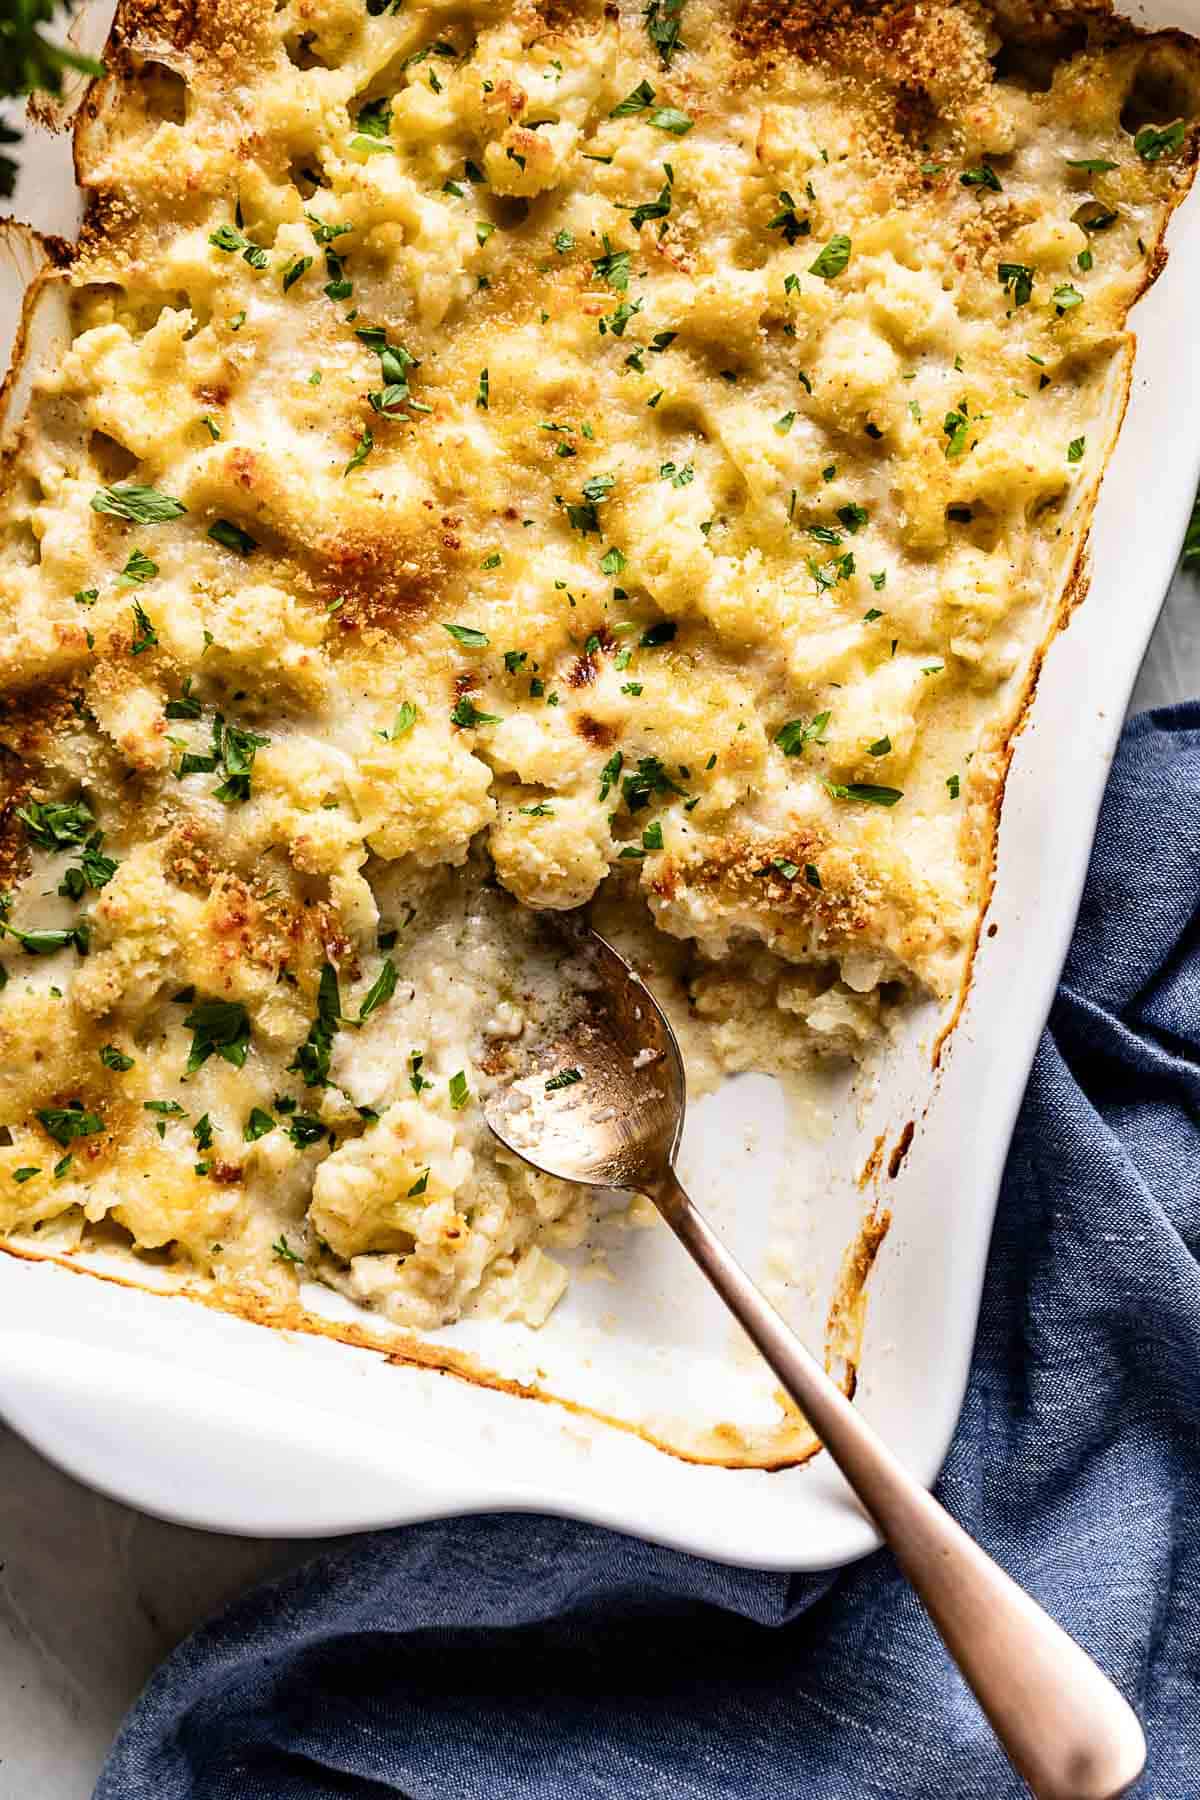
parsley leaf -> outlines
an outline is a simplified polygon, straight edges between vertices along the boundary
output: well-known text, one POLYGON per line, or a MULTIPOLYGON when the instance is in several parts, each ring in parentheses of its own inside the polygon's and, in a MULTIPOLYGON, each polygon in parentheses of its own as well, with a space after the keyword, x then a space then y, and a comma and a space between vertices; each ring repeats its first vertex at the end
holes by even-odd
POLYGON ((139 655, 148 649, 158 644, 158 637, 152 622, 140 604, 135 602, 132 609, 136 633, 131 642, 130 651, 133 656, 139 655))
POLYGON ((472 700, 467 696, 462 696, 450 713, 451 721, 461 728, 472 728, 484 725, 492 725, 500 722, 499 715, 492 715, 479 711, 472 700))
POLYGON ((301 1074, 306 1085, 311 1087, 327 1085, 333 1040, 341 1025, 341 1001, 336 967, 325 961, 319 981, 316 1013, 305 1041, 298 1049, 289 1070, 301 1074))
POLYGON ((395 992, 398 977, 394 963, 388 958, 384 962, 378 976, 369 989, 361 1004, 358 1020, 360 1025, 366 1022, 370 1015, 389 1000, 395 992))
POLYGON ((824 784, 831 797, 842 800, 859 801, 887 807, 893 806, 903 797, 902 791, 894 788, 865 783, 836 784, 826 782, 824 784))
POLYGON ((199 1000, 183 1018, 184 1027, 193 1031, 193 1040, 186 1066, 186 1073, 191 1075, 215 1054, 238 1069, 244 1067, 250 1042, 250 1021, 246 1007, 240 1002, 217 999, 199 1000))
POLYGON ((122 485, 99 489, 90 501, 91 509, 99 513, 110 514, 135 523, 148 524, 165 522, 183 515, 188 510, 180 501, 151 487, 135 485, 122 485))
POLYGON ((610 119, 635 115, 647 110, 653 103, 655 98, 655 90, 648 81, 643 79, 609 114, 610 119))
POLYGON ((998 268, 998 278, 1006 294, 1010 294, 1016 307, 1028 304, 1032 296, 1034 279, 1034 270, 1028 266, 1016 263, 999 263, 998 268))
POLYGON ((684 0, 649 0, 643 15, 650 43, 657 50, 664 67, 669 67, 674 54, 684 47, 681 37, 681 16, 684 0))
POLYGON ((1002 191, 1000 180, 990 165, 984 164, 963 171, 959 177, 961 185, 968 187, 977 187, 998 193, 1002 191))
POLYGON ((839 233, 830 238, 808 271, 827 280, 832 280, 841 274, 847 267, 851 256, 852 244, 850 237, 839 233))
POLYGON ((82 1102, 75 1100, 63 1108, 51 1108, 37 1109, 35 1115, 51 1138, 65 1148, 74 1140, 99 1133, 105 1128, 100 1115, 84 1110, 82 1102))
POLYGON ((576 1067, 568 1067, 560 1071, 545 1082, 545 1092, 549 1093, 564 1090, 583 1081, 582 1072, 576 1067))
POLYGON ((134 1066, 134 1059, 125 1054, 112 1044, 105 1044, 99 1051, 99 1058, 104 1066, 116 1072, 126 1072, 134 1066))
POLYGON ((694 122, 685 112, 673 107, 664 107, 656 110, 651 116, 649 122, 652 126, 679 137, 686 135, 693 128, 694 122))
POLYGON ((798 718, 785 723, 775 735, 775 742, 788 757, 802 753, 808 742, 822 743, 831 717, 831 712, 827 710, 815 715, 809 723, 798 718))
POLYGON ((45 803, 35 800, 30 800, 16 810, 16 815, 22 822, 31 841, 42 848, 52 850, 82 844, 95 821, 91 810, 84 802, 68 803, 45 803))
POLYGON ((364 427, 362 434, 355 448, 353 455, 346 465, 343 474, 343 478, 362 465, 366 460, 372 450, 374 441, 372 433, 369 427, 364 427))
POLYGON ((257 541, 248 533, 227 519, 219 518, 211 525, 207 533, 209 539, 245 557, 249 556, 257 546, 257 541))
POLYGON ((1135 134, 1134 147, 1139 157, 1145 162, 1156 162, 1174 154, 1183 146, 1187 128, 1181 119, 1164 128, 1146 125, 1135 134))
POLYGON ((600 279, 604 280, 615 292, 624 293, 628 290, 631 261, 631 252, 623 250, 613 250, 606 233, 602 238, 603 253, 600 257, 591 259, 591 264, 600 279))
POLYGON ((476 628, 455 623, 443 623, 443 628, 456 642, 469 647, 487 647, 490 641, 486 633, 476 628))

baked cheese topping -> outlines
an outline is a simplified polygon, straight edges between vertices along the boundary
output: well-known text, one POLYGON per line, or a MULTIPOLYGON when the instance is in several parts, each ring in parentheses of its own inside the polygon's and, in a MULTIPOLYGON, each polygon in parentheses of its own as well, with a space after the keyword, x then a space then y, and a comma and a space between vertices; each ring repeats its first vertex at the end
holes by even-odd
POLYGON ((478 1305, 540 1323, 566 1280, 550 1249, 587 1229, 580 1196, 496 1151, 479 1123, 479 1095, 503 1075, 547 988, 529 910, 599 904, 679 996, 699 1053, 730 1069, 863 1054, 903 993, 951 996, 963 979, 986 889, 1008 736, 1071 570, 1125 391, 1128 307, 1157 270, 1162 232, 1192 173, 1200 63, 1187 39, 1137 36, 1097 8, 657 0, 638 3, 201 0, 195 7, 127 5, 76 146, 92 210, 63 292, 70 324, 8 449, 0 524, 4 900, 0 1021, 0 1229, 63 1244, 110 1234, 230 1290, 281 1294, 308 1272, 407 1323, 435 1327, 478 1305))

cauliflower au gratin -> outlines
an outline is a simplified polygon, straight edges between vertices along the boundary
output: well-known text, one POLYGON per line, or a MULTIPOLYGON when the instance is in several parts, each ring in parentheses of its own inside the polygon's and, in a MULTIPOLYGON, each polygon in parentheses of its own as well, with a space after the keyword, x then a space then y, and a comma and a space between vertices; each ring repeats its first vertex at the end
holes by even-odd
POLYGON ((1071 578, 1128 380, 1127 310, 1163 262, 1162 233, 1193 172, 1200 61, 1180 35, 1140 36, 1097 3, 643 0, 131 0, 76 132, 89 216, 71 263, 42 284, 69 322, 8 442, 0 503, 3 719, 0 1231, 31 1243, 120 1242, 173 1263, 217 1296, 286 1296, 305 1272, 404 1323, 435 1328, 476 1307, 540 1324, 567 1279, 552 1251, 587 1230, 583 1198, 500 1152, 480 1125, 479 1096, 509 1068, 548 980, 531 911, 588 905, 669 984, 695 1055, 726 1069, 865 1055, 905 997, 959 992, 985 902, 1008 740, 1071 578))

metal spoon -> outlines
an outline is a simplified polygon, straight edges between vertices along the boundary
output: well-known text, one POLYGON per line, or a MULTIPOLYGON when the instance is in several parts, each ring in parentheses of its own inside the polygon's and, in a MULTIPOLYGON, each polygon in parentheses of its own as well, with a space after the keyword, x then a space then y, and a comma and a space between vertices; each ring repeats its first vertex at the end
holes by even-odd
POLYGON ((533 1054, 534 1068, 487 1099, 487 1123, 503 1144, 540 1171, 590 1185, 636 1191, 650 1198, 804 1413, 890 1546, 987 1716, 1013 1765, 1040 1800, 1116 1800, 1145 1765, 1146 1743, 1134 1712, 1090 1657, 989 1558, 896 1459, 748 1277, 693 1205, 673 1171, 685 1108, 685 1078, 679 1049, 668 1021, 641 979, 608 943, 582 925, 567 927, 574 940, 574 976, 586 996, 533 1054))

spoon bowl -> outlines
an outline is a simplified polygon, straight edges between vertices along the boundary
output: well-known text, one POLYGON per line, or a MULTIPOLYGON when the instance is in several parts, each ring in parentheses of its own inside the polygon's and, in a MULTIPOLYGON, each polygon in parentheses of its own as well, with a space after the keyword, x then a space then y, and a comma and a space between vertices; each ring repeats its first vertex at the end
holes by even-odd
POLYGON ((687 1092, 682 1057, 670 1023, 641 978, 605 939, 572 921, 559 926, 571 950, 563 969, 576 988, 577 1003, 532 1052, 530 1069, 509 1085, 495 1090, 484 1106, 487 1124, 506 1147, 542 1171, 586 1185, 641 1190, 661 1179, 673 1162, 682 1130, 687 1092))

